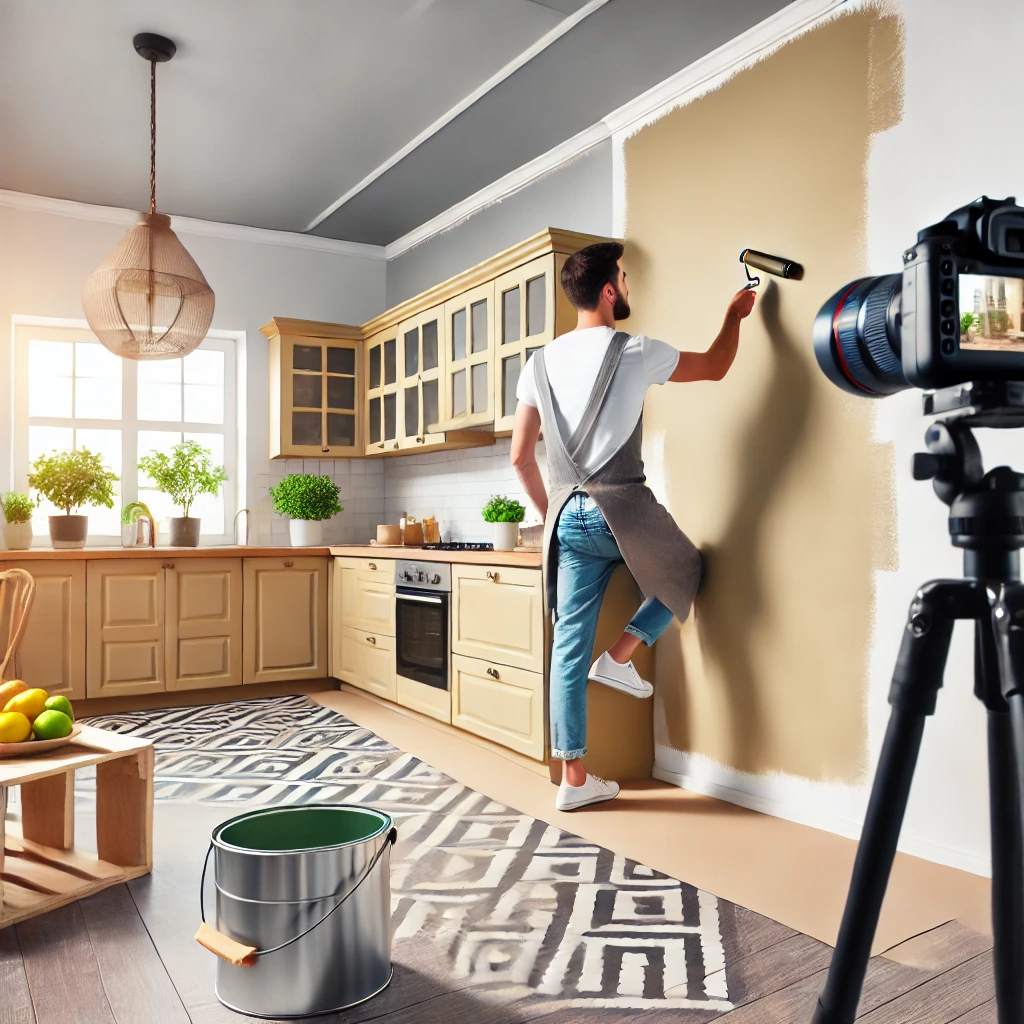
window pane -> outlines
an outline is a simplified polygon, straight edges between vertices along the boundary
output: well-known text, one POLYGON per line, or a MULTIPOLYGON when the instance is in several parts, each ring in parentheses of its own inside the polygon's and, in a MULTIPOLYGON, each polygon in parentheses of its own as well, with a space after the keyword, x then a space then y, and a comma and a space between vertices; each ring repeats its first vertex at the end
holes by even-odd
POLYGON ((215 433, 184 432, 183 440, 195 440, 210 452, 214 466, 224 466, 224 434, 215 433))
POLYGON ((518 285, 516 287, 502 293, 502 320, 503 326, 502 343, 506 344, 520 340, 520 320, 519 301, 520 291, 518 285))
POLYGON ((542 275, 527 282, 526 289, 527 311, 527 336, 542 334, 545 328, 546 312, 546 276, 542 275))
POLYGON ((457 417, 463 415, 466 411, 467 406, 466 387, 467 370, 461 370, 452 375, 452 416, 457 417))
POLYGON ((488 406, 487 370, 488 366, 486 362, 475 364, 472 368, 472 410, 474 414, 487 412, 488 406))
POLYGON ((419 436, 419 389, 417 385, 404 389, 404 433, 406 437, 419 436))
POLYGON ((187 422, 219 424, 224 423, 224 387, 196 384, 184 384, 184 418, 187 422))
POLYGON ((78 418, 93 419, 120 420, 122 414, 121 403, 121 378, 115 380, 93 377, 77 377, 75 381, 75 414, 78 418))
POLYGON ((502 360, 502 388, 503 404, 501 415, 506 416, 511 415, 515 411, 517 403, 516 393, 520 372, 520 357, 516 355, 502 360))
MULTIPOLYGON (((142 381, 141 376, 138 385, 138 419, 144 421, 180 422, 182 418, 182 386, 177 383, 142 381)), ((139 368, 151 364, 139 363, 139 368)))
POLYGON ((173 504, 169 496, 150 488, 140 488, 138 492, 138 500, 148 507, 158 525, 158 531, 166 538, 168 527, 164 521, 171 517, 181 516, 182 510, 173 504))
POLYGON ((396 351, 397 343, 396 339, 392 339, 384 342, 384 384, 386 385, 395 383, 397 376, 397 355, 396 351))
POLYGON ((172 360, 157 360, 137 362, 138 376, 138 381, 155 382, 180 382, 182 378, 182 360, 177 358, 172 360))
POLYGON ((120 381, 122 374, 122 360, 100 344, 80 342, 75 344, 75 374, 79 377, 99 377, 107 379, 120 381))
POLYGON ((422 328, 423 360, 423 371, 438 368, 438 322, 434 320, 424 324, 422 328))
POLYGON ((292 444, 299 445, 320 447, 322 443, 322 429, 321 414, 317 412, 292 412, 292 444))
POLYGON ((369 407, 369 443, 376 444, 382 440, 381 435, 381 400, 378 396, 370 400, 369 407))
POLYGON ((417 374, 419 367, 419 333, 418 328, 405 333, 404 340, 404 348, 405 376, 411 376, 417 374))
POLYGON ((327 372, 355 375, 355 350, 350 348, 331 347, 327 348, 327 372))
POLYGON ((203 384, 211 386, 223 387, 224 381, 225 353, 219 350, 205 350, 200 348, 186 356, 183 361, 184 382, 188 384, 203 384))
POLYGON ((370 349, 369 360, 369 382, 368 386, 371 390, 381 386, 381 345, 375 345, 370 349))
POLYGON ((72 383, 73 347, 71 343, 30 340, 28 346, 29 374, 29 415, 44 417, 72 417, 72 383))
POLYGON ((343 446, 350 447, 355 445, 355 414, 349 414, 327 413, 327 445, 332 446, 343 446))
POLYGON ((437 379, 423 383, 423 409, 424 429, 430 431, 435 428, 439 420, 439 387, 437 379))
POLYGON ((77 428, 76 433, 76 449, 86 448, 95 454, 99 454, 107 466, 120 477, 122 469, 122 444, 121 429, 105 429, 77 428))
POLYGON ((472 324, 472 353, 483 351, 487 348, 488 320, 487 300, 485 299, 472 304, 471 308, 472 324))
POLYGON ((60 451, 73 449, 74 439, 72 427, 29 426, 29 448, 28 455, 30 464, 41 455, 48 454, 54 450, 60 451))
POLYGON ((452 339, 452 360, 460 360, 465 358, 467 349, 466 342, 466 328, 467 318, 465 309, 461 309, 454 312, 451 319, 452 339))
POLYGON ((293 369, 311 370, 319 372, 322 368, 322 355, 320 346, 312 346, 296 345, 293 349, 293 369))
POLYGON ((322 376, 316 375, 295 373, 292 377, 292 388, 293 392, 292 401, 293 406, 319 409, 322 405, 322 376))
MULTIPOLYGON (((139 456, 147 456, 156 452, 170 455, 174 446, 181 442, 182 436, 180 431, 157 431, 139 430, 137 437, 137 451, 139 456)), ((147 485, 151 486, 152 482, 146 474, 140 469, 138 473, 138 482, 140 490, 147 485)), ((152 509, 156 517, 156 510, 152 509)))
POLYGON ((222 535, 226 532, 223 489, 215 496, 205 494, 198 497, 190 509, 190 516, 201 518, 200 534, 204 536, 217 535, 222 535))
POLYGON ((384 440, 394 440, 397 436, 397 398, 396 394, 392 393, 384 396, 384 440))
POLYGON ((355 409, 355 379, 351 377, 327 377, 327 404, 329 408, 338 409, 355 409))

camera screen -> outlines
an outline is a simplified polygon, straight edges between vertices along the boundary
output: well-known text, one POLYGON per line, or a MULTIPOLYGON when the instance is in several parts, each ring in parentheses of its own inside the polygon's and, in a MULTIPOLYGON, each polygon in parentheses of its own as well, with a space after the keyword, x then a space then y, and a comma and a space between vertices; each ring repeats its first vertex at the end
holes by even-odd
POLYGON ((969 350, 1014 350, 1024 352, 1024 279, 1001 276, 963 275, 959 277, 960 340, 961 348, 969 350))

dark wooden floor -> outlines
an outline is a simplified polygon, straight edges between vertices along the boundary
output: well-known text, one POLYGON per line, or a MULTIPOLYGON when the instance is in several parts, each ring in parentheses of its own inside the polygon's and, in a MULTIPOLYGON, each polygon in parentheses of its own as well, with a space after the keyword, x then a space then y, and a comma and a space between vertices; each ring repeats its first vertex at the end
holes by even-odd
MULTIPOLYGON (((231 1024, 250 1019, 227 1010, 218 1003, 212 991, 216 959, 191 940, 198 922, 197 871, 212 827, 224 817, 224 808, 208 805, 159 803, 156 816, 155 873, 0 932, 0 1024, 231 1024)), ((866 1024, 995 1024, 990 939, 951 922, 871 961, 859 1018, 866 1024)), ((772 921, 725 902, 720 904, 722 930, 730 934, 731 961, 726 967, 733 1010, 714 1019, 730 1024, 794 1024, 810 1021, 831 955, 830 947, 772 921)), ((347 1024, 374 1020, 386 1024, 517 1024, 542 1019, 550 1024, 694 1024, 713 1018, 708 1012, 559 1009, 486 1001, 468 987, 457 988, 430 950, 404 952, 388 990, 353 1011, 316 1020, 347 1024)))

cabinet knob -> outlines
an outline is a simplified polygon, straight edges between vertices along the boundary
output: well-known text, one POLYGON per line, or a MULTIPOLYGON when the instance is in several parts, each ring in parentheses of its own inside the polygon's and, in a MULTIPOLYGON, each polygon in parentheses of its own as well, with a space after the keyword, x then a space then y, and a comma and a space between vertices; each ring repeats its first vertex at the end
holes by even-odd
POLYGON ((369 563, 368 564, 368 569, 371 570, 376 571, 377 567, 376 563, 371 562, 369 563))
POLYGON ((331 448, 325 447, 320 450, 324 453, 329 453, 330 449, 331 448))
POLYGON ((491 581, 498 582, 499 578, 499 574, 496 572, 488 570, 486 573, 486 578, 491 581))
POLYGON ((488 675, 495 679, 499 679, 499 674, 497 670, 492 667, 488 667, 486 671, 488 675))
POLYGON ((385 444, 384 442, 380 442, 377 446, 379 448, 384 450, 385 444))
POLYGON ((364 639, 369 643, 376 646, 377 641, 375 636, 368 636, 364 639))
POLYGON ((416 442, 417 444, 421 444, 425 443, 425 438, 422 436, 417 436, 416 438, 416 442))
POLYGON ((285 568, 289 568, 294 567, 294 562, 292 561, 286 561, 283 563, 285 568))
POLYGON ((173 562, 171 563, 164 563, 162 564, 162 568, 167 569, 172 569, 174 568, 174 564, 173 562))
POLYGON ((396 450, 399 448, 399 442, 395 441, 393 445, 393 449, 396 450))

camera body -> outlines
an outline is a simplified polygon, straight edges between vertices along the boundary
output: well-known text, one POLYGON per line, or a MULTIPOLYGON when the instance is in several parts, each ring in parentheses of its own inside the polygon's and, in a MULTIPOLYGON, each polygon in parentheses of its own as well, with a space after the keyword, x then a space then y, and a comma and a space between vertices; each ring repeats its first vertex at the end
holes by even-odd
POLYGON ((823 306, 814 324, 814 345, 819 364, 830 379, 845 390, 868 397, 881 397, 912 386, 929 390, 976 380, 1024 380, 1024 209, 1011 197, 1001 201, 982 197, 920 232, 917 243, 903 254, 903 273, 860 279, 840 290, 823 306))

